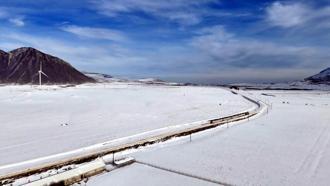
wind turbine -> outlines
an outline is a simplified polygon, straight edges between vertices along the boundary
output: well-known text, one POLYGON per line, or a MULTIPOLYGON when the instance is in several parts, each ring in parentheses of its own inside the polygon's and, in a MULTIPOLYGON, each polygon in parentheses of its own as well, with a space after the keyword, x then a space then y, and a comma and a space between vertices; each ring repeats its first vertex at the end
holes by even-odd
POLYGON ((40 62, 40 68, 38 72, 39 76, 39 85, 41 88, 42 80, 42 75, 46 76, 48 79, 48 75, 45 74, 42 70, 42 62, 40 62))

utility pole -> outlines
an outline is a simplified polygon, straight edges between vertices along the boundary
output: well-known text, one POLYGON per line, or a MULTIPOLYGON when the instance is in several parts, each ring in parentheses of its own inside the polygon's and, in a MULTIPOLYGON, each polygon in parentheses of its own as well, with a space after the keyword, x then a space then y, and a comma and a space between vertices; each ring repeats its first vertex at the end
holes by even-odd
MULTIPOLYGON (((219 103, 219 107, 221 107, 221 103, 219 103)), ((221 116, 221 111, 219 111, 220 113, 220 118, 221 116)), ((218 109, 221 110, 221 109, 222 108, 218 109)))

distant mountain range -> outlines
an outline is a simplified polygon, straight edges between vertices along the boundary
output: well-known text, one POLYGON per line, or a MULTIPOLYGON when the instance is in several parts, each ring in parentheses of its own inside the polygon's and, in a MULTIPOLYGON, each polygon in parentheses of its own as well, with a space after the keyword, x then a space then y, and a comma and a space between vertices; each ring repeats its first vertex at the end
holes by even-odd
POLYGON ((77 70, 68 63, 61 59, 44 53, 33 48, 28 47, 24 47, 13 50, 9 52, 5 52, 0 50, 0 83, 30 84, 39 84, 39 75, 40 65, 42 65, 42 71, 48 76, 42 76, 42 84, 78 84, 92 82, 97 82, 92 78, 87 76, 77 70))
POLYGON ((233 86, 237 86, 245 89, 276 90, 323 90, 330 91, 330 68, 327 68, 319 73, 310 77, 306 78, 302 81, 297 81, 282 83, 240 83, 230 84, 233 86))
POLYGON ((97 82, 102 83, 109 83, 122 82, 132 84, 139 84, 158 85, 175 86, 179 86, 186 85, 181 83, 170 82, 159 79, 153 78, 135 79, 130 79, 114 77, 110 75, 101 73, 87 72, 83 72, 85 75, 90 77, 96 80, 97 82))
POLYGON ((330 86, 330 67, 326 69, 317 74, 307 78, 304 80, 306 81, 317 84, 329 84, 330 86))

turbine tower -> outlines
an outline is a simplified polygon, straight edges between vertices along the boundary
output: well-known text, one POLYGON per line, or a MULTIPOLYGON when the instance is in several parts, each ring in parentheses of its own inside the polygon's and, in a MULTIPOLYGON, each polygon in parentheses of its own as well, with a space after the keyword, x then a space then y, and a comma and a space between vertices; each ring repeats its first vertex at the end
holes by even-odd
POLYGON ((42 75, 46 76, 48 79, 48 77, 42 70, 42 62, 40 62, 40 68, 38 72, 39 74, 39 84, 40 88, 42 84, 42 75))

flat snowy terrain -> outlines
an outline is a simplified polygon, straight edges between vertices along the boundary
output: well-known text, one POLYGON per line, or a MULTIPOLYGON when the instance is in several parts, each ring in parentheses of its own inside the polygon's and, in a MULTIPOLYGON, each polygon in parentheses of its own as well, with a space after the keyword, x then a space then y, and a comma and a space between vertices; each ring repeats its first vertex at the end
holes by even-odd
POLYGON ((40 90, 30 86, 0 86, 0 122, 1 126, 0 135, 0 172, 6 172, 1 169, 6 165, 68 151, 119 138, 129 136, 156 129, 208 119, 215 118, 249 109, 252 105, 241 97, 221 88, 203 87, 152 86, 138 84, 115 83, 103 85, 85 85, 66 88, 50 87, 40 90))
POLYGON ((197 184, 201 185, 212 184, 212 180, 231 185, 329 185, 330 179, 330 94, 326 92, 302 91, 254 91, 248 93, 272 105, 272 109, 265 115, 248 122, 241 122, 228 128, 223 127, 193 135, 192 143, 187 139, 153 147, 143 152, 137 152, 130 155, 145 164, 138 163, 92 178, 86 185, 106 185, 112 183, 116 185, 167 185, 164 180, 169 180, 170 185, 192 185, 197 184), (187 179, 183 180, 180 173, 186 174, 187 179), (150 171, 155 168, 159 171, 150 171), (174 173, 178 177, 173 177, 174 173), (205 179, 197 179, 197 177, 205 179))
POLYGON ((128 167, 124 167, 120 169, 115 170, 109 174, 112 176, 108 176, 108 174, 101 175, 91 179, 91 181, 86 185, 101 186, 107 185, 109 184, 117 186, 125 185, 158 186, 169 186, 178 185, 201 186, 199 185, 208 186, 215 186, 219 184, 202 181, 198 179, 185 176, 170 172, 163 171, 158 169, 143 165, 137 164, 136 163, 128 167))

